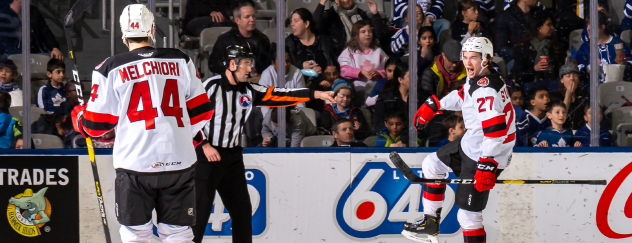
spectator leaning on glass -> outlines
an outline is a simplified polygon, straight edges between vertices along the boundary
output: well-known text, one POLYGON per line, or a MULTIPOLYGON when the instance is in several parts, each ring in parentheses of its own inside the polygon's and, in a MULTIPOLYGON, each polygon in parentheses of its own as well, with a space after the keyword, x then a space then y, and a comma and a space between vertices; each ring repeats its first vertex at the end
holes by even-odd
POLYGON ((19 89, 18 85, 16 81, 18 73, 17 71, 17 67, 13 61, 8 59, 0 60, 0 90, 8 92, 11 92, 19 89))
POLYGON ((451 83, 459 79, 462 79, 466 77, 466 71, 461 60, 460 54, 461 50, 461 43, 455 40, 449 40, 443 44, 443 53, 437 56, 431 67, 424 69, 420 84, 421 89, 430 94, 434 94, 441 98, 449 93, 449 87, 451 83))
POLYGON ((256 21, 255 10, 251 2, 244 0, 239 0, 234 3, 232 10, 234 20, 237 26, 225 33, 219 36, 214 46, 208 62, 208 67, 211 72, 219 74, 225 72, 225 67, 222 62, 225 50, 230 45, 248 46, 254 55, 254 66, 252 76, 259 76, 260 72, 266 69, 270 63, 270 41, 263 33, 256 28, 256 21))
POLYGON ((348 119, 353 122, 354 138, 357 140, 362 140, 370 135, 370 129, 361 110, 354 105, 354 91, 349 87, 342 87, 334 93, 335 102, 330 104, 326 104, 320 120, 321 120, 320 127, 326 128, 331 127, 334 122, 340 119, 348 119))
POLYGON ((230 6, 232 2, 231 0, 189 0, 186 2, 185 15, 183 21, 183 25, 185 33, 190 35, 199 36, 203 29, 212 27, 233 25, 230 21, 230 6))
POLYGON ((558 71, 560 67, 564 62, 566 55, 557 42, 553 34, 554 28, 552 20, 547 12, 540 10, 531 11, 531 19, 529 27, 529 31, 524 33, 522 41, 514 47, 514 57, 521 57, 514 60, 513 72, 516 83, 524 86, 524 84, 536 81, 547 80, 556 80, 558 77, 558 71))
POLYGON ((514 54, 513 50, 514 46, 520 42, 525 33, 529 31, 528 27, 531 21, 531 17, 529 13, 537 8, 538 0, 517 0, 512 2, 498 18, 496 22, 495 41, 494 45, 496 51, 510 67, 509 63, 514 59, 513 54, 514 54))
POLYGON ((341 68, 341 77, 354 81, 353 82, 356 92, 360 93, 364 93, 364 88, 368 83, 376 81, 387 76, 384 69, 388 57, 380 47, 377 41, 374 37, 370 21, 361 20, 353 24, 352 37, 348 43, 346 48, 338 58, 341 68))
MULTIPOLYGON (((408 24, 405 27, 399 30, 391 37, 390 42, 390 47, 393 54, 400 58, 410 55, 409 54, 408 41, 410 32, 408 24)), ((417 26, 416 24, 417 31, 414 33, 418 33, 419 29, 424 26, 422 26, 424 19, 424 13, 420 5, 416 5, 416 20, 417 26)), ((404 18, 407 24, 409 21, 407 11, 404 11, 405 16, 404 18)))
MULTIPOLYGON (((21 54, 23 44, 21 40, 22 16, 21 17, 22 0, 2 0, 0 3, 0 28, 0 59, 3 59, 7 56, 14 54, 21 54)), ((52 58, 64 60, 63 54, 61 53, 59 45, 39 10, 37 7, 30 5, 30 24, 31 32, 30 41, 30 47, 31 53, 44 53, 52 58)))
POLYGON ((286 147, 300 147, 301 142, 304 137, 314 135, 316 132, 316 127, 302 111, 291 107, 281 108, 276 107, 265 116, 261 133, 263 137, 262 146, 265 147, 278 147, 278 109, 286 109, 286 147))
POLYGON ((462 0, 458 2, 458 9, 455 21, 452 25, 452 39, 459 41, 463 44, 469 37, 488 37, 484 28, 484 24, 477 21, 479 14, 479 8, 478 3, 474 0, 462 0))
POLYGON ((383 20, 380 15, 376 4, 370 0, 367 0, 370 11, 370 16, 366 11, 359 8, 354 2, 354 0, 331 0, 331 7, 325 11, 325 4, 327 0, 320 0, 319 4, 314 12, 314 19, 319 29, 321 35, 329 36, 332 40, 334 44, 333 49, 339 52, 333 52, 334 56, 338 56, 345 46, 352 38, 352 28, 355 23, 362 20, 370 21, 375 29, 375 34, 380 41, 383 41, 383 48, 388 46, 388 40, 390 37, 388 33, 388 27, 383 20))
POLYGON ((368 147, 363 143, 354 141, 354 134, 353 123, 348 119, 339 119, 332 124, 331 130, 334 137, 334 143, 329 147, 368 147))
MULTIPOLYGON (((291 64, 291 60, 288 53, 288 49, 286 47, 284 56, 285 76, 285 88, 291 89, 300 88, 305 88, 306 86, 304 81, 303 76, 300 70, 291 64)), ((271 87, 280 87, 277 77, 276 67, 277 63, 276 50, 277 50, 276 43, 271 43, 271 65, 263 71, 259 84, 264 86, 271 87)), ((271 109, 271 108, 263 106, 265 107, 261 107, 262 114, 265 116, 271 109)), ((305 103, 301 103, 296 105, 299 107, 305 107, 305 103)))

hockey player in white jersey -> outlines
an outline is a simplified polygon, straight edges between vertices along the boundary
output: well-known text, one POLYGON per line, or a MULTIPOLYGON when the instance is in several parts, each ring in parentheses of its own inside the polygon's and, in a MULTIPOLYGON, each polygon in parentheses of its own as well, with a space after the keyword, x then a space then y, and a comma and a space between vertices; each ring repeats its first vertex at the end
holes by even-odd
MULTIPOLYGON (((515 116, 508 89, 498 73, 492 67, 493 47, 489 39, 482 37, 473 37, 466 40, 462 47, 461 55, 467 74, 467 81, 461 90, 453 91, 439 101, 435 95, 428 98, 415 115, 416 128, 422 127, 442 110, 462 111, 463 117, 467 131, 463 137, 448 144, 425 158, 422 163, 422 168, 425 178, 436 179, 443 179, 446 173, 452 170, 460 179, 475 179, 477 183, 468 185, 462 184, 457 186, 455 203, 459 208, 457 218, 463 230, 464 242, 469 243, 475 242, 479 243, 486 242, 486 235, 483 225, 482 211, 485 209, 490 190, 494 187, 496 179, 511 159, 512 152, 515 142, 515 116)), ((440 214, 446 188, 446 184, 425 183, 424 187, 423 200, 424 218, 413 223, 404 223, 402 234, 410 239, 421 242, 428 242, 420 237, 416 234, 436 235, 440 233, 440 214)))
POLYGON ((203 138, 200 130, 212 116, 213 109, 191 59, 178 49, 156 49, 149 44, 154 40, 154 16, 143 4, 133 4, 125 7, 120 19, 123 41, 131 51, 108 58, 93 70, 91 94, 86 106, 76 106, 72 113, 75 129, 86 137, 98 137, 116 128, 116 140, 114 145, 113 158, 116 175, 115 187, 116 215, 121 226, 120 233, 122 242, 150 242, 152 234, 152 210, 156 209, 159 235, 163 242, 192 242, 193 236, 191 227, 195 221, 195 199, 194 172, 196 160, 194 136, 199 143, 203 138))

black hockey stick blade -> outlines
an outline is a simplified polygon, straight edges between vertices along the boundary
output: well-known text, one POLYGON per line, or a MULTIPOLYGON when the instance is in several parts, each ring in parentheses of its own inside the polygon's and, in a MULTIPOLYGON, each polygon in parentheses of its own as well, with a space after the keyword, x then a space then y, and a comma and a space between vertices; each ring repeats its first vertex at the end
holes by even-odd
MULTIPOLYGON (((389 158, 390 160, 395 166, 407 179, 413 183, 435 183, 458 184, 474 184, 477 182, 473 179, 425 179, 418 176, 402 159, 397 152, 394 151, 390 153, 389 158)), ((495 183, 500 184, 511 184, 515 185, 520 184, 540 184, 544 185, 549 184, 577 184, 600 185, 606 185, 608 181, 604 180, 499 180, 495 183)))

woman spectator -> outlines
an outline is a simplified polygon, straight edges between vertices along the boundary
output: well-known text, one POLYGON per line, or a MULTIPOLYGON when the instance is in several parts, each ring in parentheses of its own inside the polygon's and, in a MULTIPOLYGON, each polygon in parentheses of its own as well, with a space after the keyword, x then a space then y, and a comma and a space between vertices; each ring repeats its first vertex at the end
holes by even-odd
MULTIPOLYGON (((619 38, 613 36, 613 27, 606 14, 602 12, 598 12, 598 38, 600 66, 607 64, 617 64, 626 65, 626 60, 631 57, 629 47, 619 38), (619 50, 615 47, 619 44, 621 44, 619 50)), ((581 46, 576 56, 578 67, 580 71, 585 71, 586 67, 590 70, 590 51, 589 42, 584 42, 581 46)), ((590 21, 588 16, 586 16, 586 20, 588 33, 590 33, 590 21)), ((602 77, 602 82, 605 81, 602 77)))
MULTIPOLYGON (((374 107, 374 111, 372 121, 377 121, 373 123, 373 132, 377 133, 385 127, 384 123, 378 121, 384 121, 385 115, 387 111, 399 110, 408 111, 409 91, 409 72, 407 63, 399 63, 396 67, 393 73, 393 80, 396 81, 395 85, 391 85, 387 82, 385 89, 380 93, 374 107)), ((419 107, 429 95, 429 94, 421 89, 417 89, 417 106, 419 107)))
POLYGON ((353 82, 356 92, 360 93, 364 93, 364 88, 366 84, 380 79, 386 77, 385 66, 388 57, 384 51, 380 48, 378 43, 373 34, 371 23, 365 20, 361 20, 354 24, 352 30, 352 38, 348 43, 346 48, 338 58, 341 68, 341 77, 354 81, 353 82))
POLYGON ((521 57, 515 59, 513 70, 517 84, 524 85, 522 84, 543 80, 556 80, 559 68, 564 62, 565 58, 565 54, 554 38, 553 34, 554 28, 552 20, 546 12, 538 10, 533 12, 528 32, 526 32, 521 42, 514 49, 514 57, 521 57))
POLYGON ((334 93, 335 104, 326 104, 322 115, 320 127, 326 128, 331 128, 334 122, 340 119, 349 119, 353 124, 354 136, 355 140, 362 140, 370 135, 370 129, 361 110, 354 105, 354 91, 349 87, 342 87, 334 93))
POLYGON ((483 24, 477 21, 478 17, 478 3, 474 0, 460 0, 458 3, 458 9, 455 21, 452 25, 452 39, 456 40, 462 43, 466 40, 471 37, 487 37, 487 34, 483 27, 483 24))
POLYGON ((327 66, 327 61, 333 57, 331 50, 333 46, 329 38, 326 36, 316 34, 316 26, 310 11, 304 8, 300 8, 292 11, 290 25, 292 29, 292 33, 286 39, 285 44, 288 49, 290 57, 293 65, 302 69, 314 69, 319 75, 318 80, 324 80, 323 72, 327 66))
POLYGON ((572 128, 573 130, 577 130, 583 127, 585 123, 583 118, 584 114, 583 106, 587 103, 589 103, 589 98, 583 93, 581 88, 577 88, 580 86, 579 71, 578 67, 571 62, 566 64, 561 67, 559 72, 560 82, 559 90, 550 93, 551 100, 562 100, 567 108, 567 112, 569 119, 566 119, 564 126, 572 128))

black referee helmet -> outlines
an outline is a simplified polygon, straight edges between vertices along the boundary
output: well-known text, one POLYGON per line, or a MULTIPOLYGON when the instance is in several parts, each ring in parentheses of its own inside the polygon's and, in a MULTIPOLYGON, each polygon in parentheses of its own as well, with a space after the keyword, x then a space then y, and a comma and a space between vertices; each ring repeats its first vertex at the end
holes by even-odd
POLYGON ((245 59, 253 59, 254 61, 254 55, 248 46, 232 45, 231 45, 226 48, 223 59, 224 57, 223 63, 226 68, 229 68, 229 65, 231 60, 235 60, 235 65, 239 65, 240 60, 245 59))

